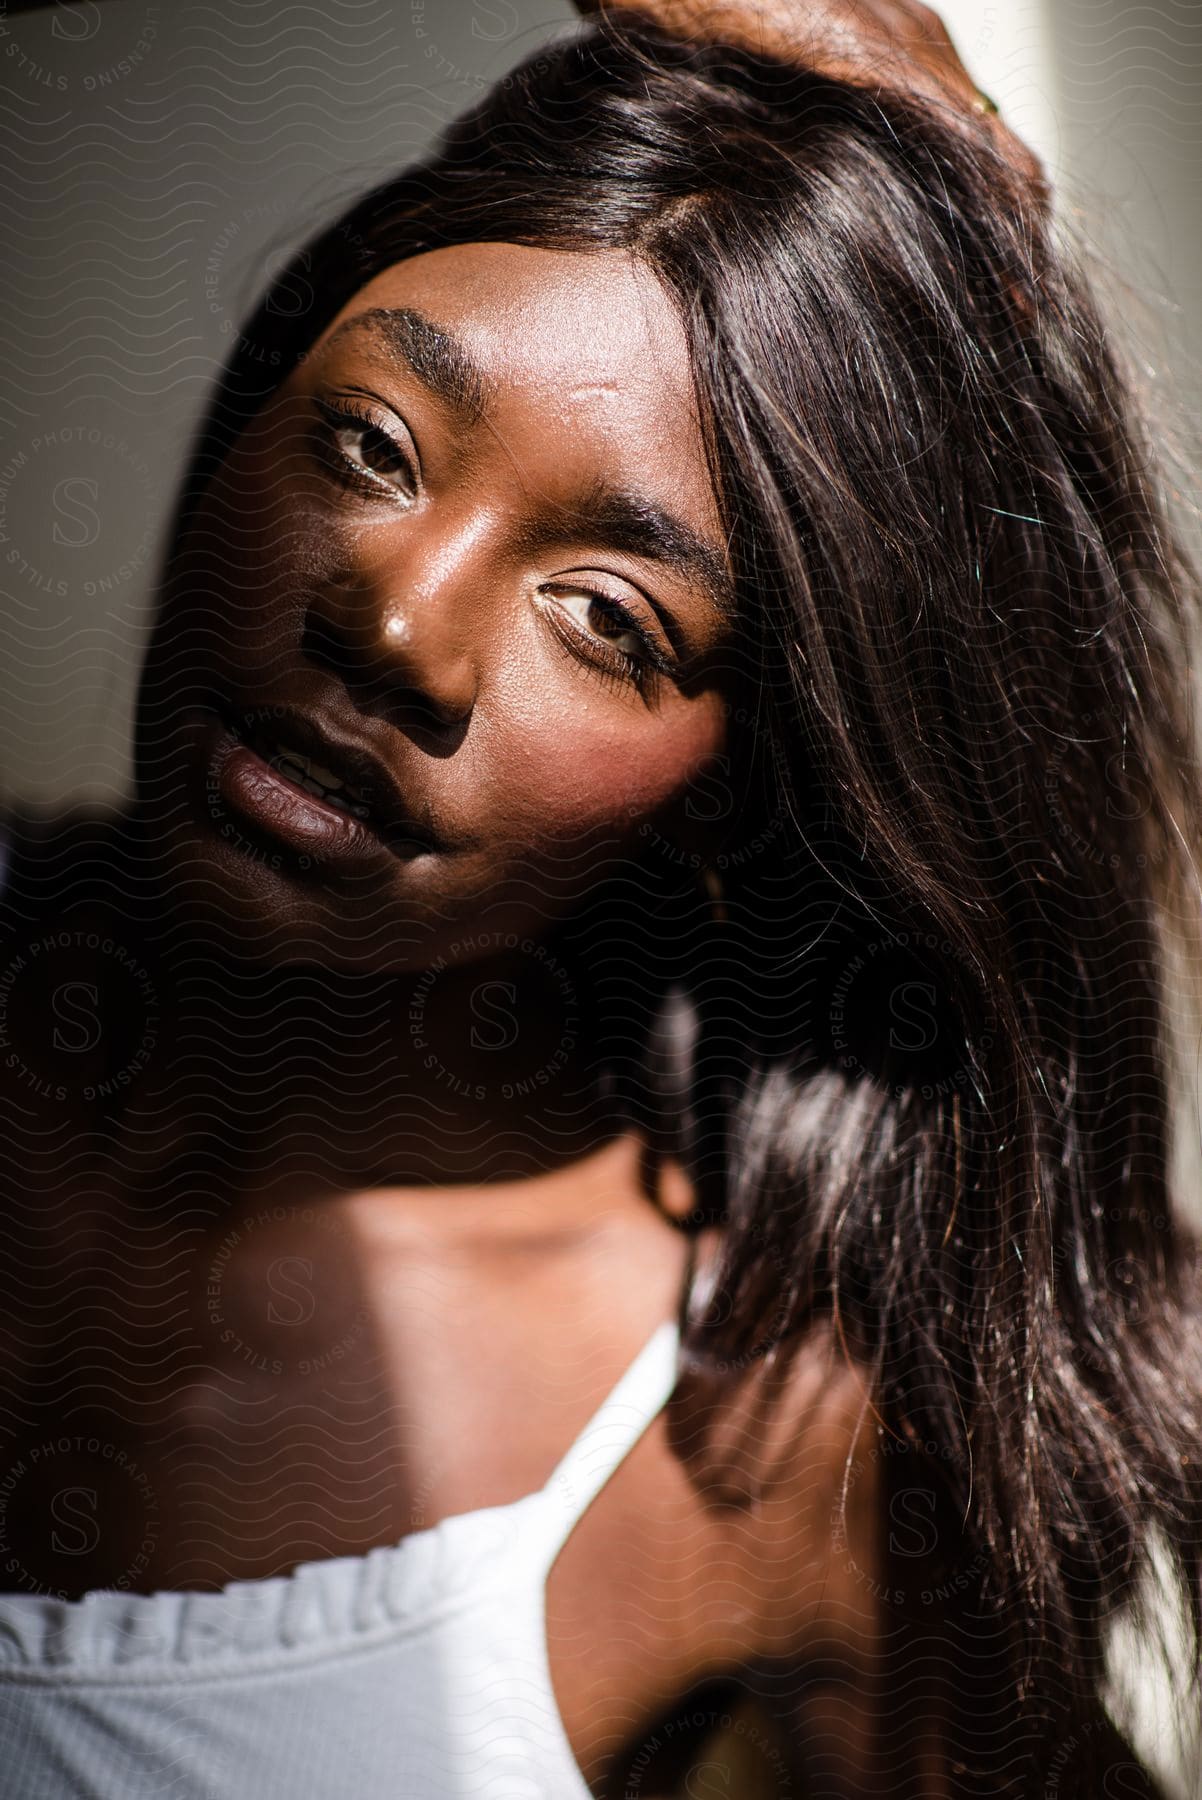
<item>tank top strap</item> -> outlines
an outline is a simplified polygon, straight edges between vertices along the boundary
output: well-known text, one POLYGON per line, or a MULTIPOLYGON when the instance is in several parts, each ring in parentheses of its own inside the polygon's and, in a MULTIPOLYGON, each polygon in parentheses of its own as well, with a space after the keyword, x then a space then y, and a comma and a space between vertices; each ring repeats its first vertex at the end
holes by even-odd
POLYGON ((663 1408, 676 1385, 679 1327, 676 1319, 663 1320, 559 1462, 540 1493, 541 1500, 538 1559, 545 1573, 549 1570, 563 1544, 588 1507, 663 1408))

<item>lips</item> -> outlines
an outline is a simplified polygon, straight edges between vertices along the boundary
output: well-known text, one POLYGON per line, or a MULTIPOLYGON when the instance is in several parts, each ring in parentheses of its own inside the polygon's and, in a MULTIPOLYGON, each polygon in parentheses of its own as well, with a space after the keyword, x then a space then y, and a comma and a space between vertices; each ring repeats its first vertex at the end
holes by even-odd
POLYGON ((277 772, 307 793, 323 800, 337 810, 365 821, 371 817, 371 808, 362 789, 345 780, 312 757, 270 734, 256 733, 249 741, 251 748, 277 772))
POLYGON ((413 817, 384 761, 370 747, 347 737, 318 714, 277 706, 242 709, 232 705, 217 708, 228 736, 217 781, 222 795, 235 810, 297 850, 333 860, 356 861, 385 849, 406 858, 435 848, 434 832, 413 817))

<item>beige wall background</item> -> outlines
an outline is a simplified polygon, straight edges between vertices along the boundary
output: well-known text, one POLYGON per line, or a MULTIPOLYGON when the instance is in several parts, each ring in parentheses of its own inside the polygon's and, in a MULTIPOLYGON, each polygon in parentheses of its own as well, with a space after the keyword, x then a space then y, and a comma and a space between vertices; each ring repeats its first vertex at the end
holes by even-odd
MULTIPOLYGON (((237 321, 273 264, 345 198, 420 151, 440 125, 524 53, 573 26, 568 0, 173 0, 80 0, 27 12, 0 9, 4 189, 0 204, 9 278, 0 291, 0 593, 0 801, 117 800, 125 789, 132 696, 163 524, 193 425, 237 321)), ((1094 250, 1145 365, 1160 382, 1165 436, 1191 437, 1202 391, 1202 250, 1197 192, 1202 136, 1202 7, 1197 0, 948 0, 942 11, 972 72, 1040 151, 1059 184, 1063 216, 1094 250)))

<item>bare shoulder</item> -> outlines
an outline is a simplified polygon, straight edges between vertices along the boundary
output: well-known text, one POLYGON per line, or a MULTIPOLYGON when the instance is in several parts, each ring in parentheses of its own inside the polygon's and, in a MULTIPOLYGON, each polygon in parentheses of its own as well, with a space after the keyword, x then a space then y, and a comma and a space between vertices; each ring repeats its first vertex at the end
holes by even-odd
POLYGON ((790 1357, 768 1355, 739 1373, 733 1386, 723 1373, 685 1372, 665 1421, 670 1446, 720 1539, 744 1595, 756 1598, 756 1656, 785 1656, 838 1643, 848 1652, 864 1641, 875 1613, 876 1531, 880 1501, 875 1447, 879 1428, 865 1371, 851 1363, 832 1330, 819 1324, 790 1357))
POLYGON ((849 1366, 832 1336, 816 1331, 785 1369, 766 1364, 744 1371, 734 1385, 693 1379, 687 1370, 666 1409, 579 1525, 552 1572, 546 1597, 551 1666, 565 1723, 581 1766, 603 1791, 626 1792, 640 1767, 649 1782, 656 1758, 692 1752, 741 1775, 739 1791, 751 1797, 761 1776, 775 1794, 806 1723, 801 1699, 826 1686, 822 1728, 830 1724, 832 1671, 844 1731, 866 1729, 870 1669, 877 1621, 874 1460, 865 1448, 875 1430, 862 1373, 849 1366))

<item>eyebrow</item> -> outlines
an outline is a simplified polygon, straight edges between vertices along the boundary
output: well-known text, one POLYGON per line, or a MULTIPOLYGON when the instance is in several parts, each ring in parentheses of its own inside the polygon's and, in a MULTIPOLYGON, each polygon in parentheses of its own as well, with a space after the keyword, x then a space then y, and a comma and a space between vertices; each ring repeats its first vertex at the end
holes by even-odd
POLYGON ((326 344, 330 347, 351 334, 368 334, 392 359, 401 361, 433 395, 470 423, 479 423, 486 415, 495 391, 473 356, 454 335, 412 308, 371 308, 348 319, 332 333, 326 344))
MULTIPOLYGON (((662 564, 687 583, 703 588, 726 624, 734 620, 736 609, 735 587, 724 555, 701 534, 644 494, 598 482, 579 501, 558 507, 555 534, 589 538, 611 549, 662 564)), ((471 425, 485 420, 495 397, 495 387, 468 349, 453 334, 413 308, 372 308, 347 320, 330 335, 328 347, 351 334, 365 333, 420 380, 430 393, 471 425)), ((545 527, 532 536, 546 538, 550 529, 545 527)))
POLYGON ((556 507, 556 525, 544 527, 532 535, 540 539, 552 533, 593 540, 613 550, 662 564, 689 584, 703 588, 726 624, 733 621, 737 609, 734 584, 722 554, 694 529, 643 494, 597 482, 580 500, 556 507))

